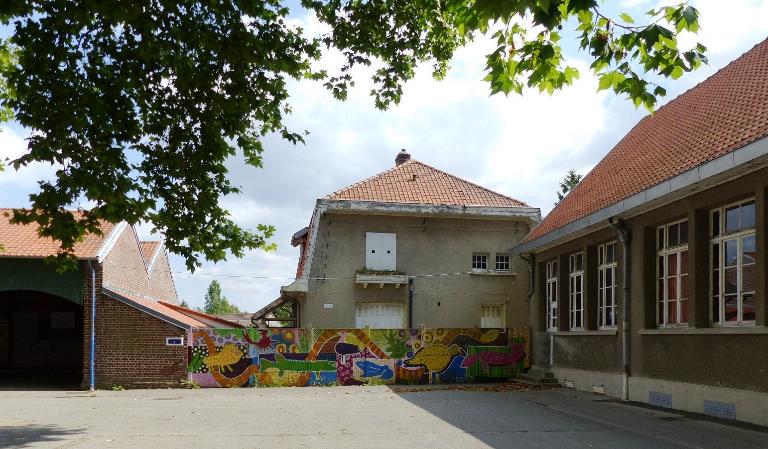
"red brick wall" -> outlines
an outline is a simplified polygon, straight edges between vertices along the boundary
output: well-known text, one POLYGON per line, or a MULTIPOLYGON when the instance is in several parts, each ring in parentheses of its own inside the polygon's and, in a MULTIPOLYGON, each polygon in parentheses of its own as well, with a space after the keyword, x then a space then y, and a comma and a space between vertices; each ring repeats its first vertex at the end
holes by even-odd
MULTIPOLYGON (((94 263, 96 270, 97 301, 96 308, 96 341, 95 376, 97 388, 109 388, 115 385, 126 387, 163 387, 171 385, 179 385, 181 379, 187 379, 188 352, 187 347, 165 346, 165 337, 184 337, 186 342, 186 331, 114 299, 101 294, 101 265, 94 263)), ((84 316, 83 387, 87 388, 89 384, 89 368, 91 321, 91 274, 87 264, 84 268, 84 316)))
POLYGON ((164 248, 161 248, 162 253, 158 255, 150 273, 150 296, 168 302, 178 304, 178 299, 169 263, 168 255, 164 248))
POLYGON ((134 231, 131 226, 127 226, 123 231, 103 262, 105 284, 120 287, 135 295, 149 295, 149 281, 146 269, 134 231))

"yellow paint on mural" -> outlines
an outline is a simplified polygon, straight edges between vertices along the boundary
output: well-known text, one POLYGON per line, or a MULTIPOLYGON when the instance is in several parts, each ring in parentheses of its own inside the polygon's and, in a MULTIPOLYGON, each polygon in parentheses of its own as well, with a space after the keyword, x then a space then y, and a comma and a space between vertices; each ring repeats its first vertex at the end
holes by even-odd
POLYGON ((454 344, 447 346, 441 343, 434 343, 418 351, 412 358, 405 361, 405 366, 424 366, 429 372, 442 372, 449 364, 453 357, 462 353, 461 349, 458 345, 454 344))
POLYGON ((232 343, 228 343, 222 347, 222 349, 216 354, 208 356, 203 359, 205 363, 209 368, 213 367, 217 367, 221 370, 233 371, 232 365, 236 364, 243 356, 242 350, 232 343))

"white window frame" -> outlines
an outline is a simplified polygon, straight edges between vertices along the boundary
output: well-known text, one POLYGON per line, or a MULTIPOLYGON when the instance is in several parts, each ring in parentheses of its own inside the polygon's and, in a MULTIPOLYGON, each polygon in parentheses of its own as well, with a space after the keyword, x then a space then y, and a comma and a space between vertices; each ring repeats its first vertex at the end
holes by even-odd
POLYGON ((584 314, 584 307, 585 303, 584 298, 584 252, 580 251, 569 255, 569 313, 570 317, 569 326, 570 330, 577 331, 585 329, 584 314), (581 256, 581 269, 576 269, 576 259, 581 256), (574 325, 578 316, 581 325, 578 326, 574 325), (577 283, 580 287, 577 292, 576 287, 577 283), (579 302, 579 306, 577 309, 577 302, 579 302))
POLYGON ((483 272, 488 271, 488 265, 489 253, 472 253, 472 262, 471 267, 473 272, 483 272), (476 267, 476 264, 479 265, 479 259, 476 260, 476 258, 483 258, 484 262, 481 263, 485 266, 483 267, 476 267))
POLYGON ((483 324, 483 317, 486 310, 493 309, 498 309, 500 314, 501 322, 501 326, 498 328, 505 328, 506 324, 505 315, 506 317, 506 311, 505 304, 501 303, 490 303, 486 304, 481 304, 481 319, 480 328, 497 328, 495 327, 485 327, 483 324))
POLYGON ((656 280, 655 288, 656 292, 656 323, 658 328, 683 327, 688 327, 688 321, 682 322, 682 302, 685 301, 690 311, 690 297, 683 298, 682 295, 684 283, 690 283, 690 274, 686 267, 686 273, 682 275, 682 254, 689 252, 690 228, 687 241, 674 246, 669 246, 669 227, 689 222, 686 218, 656 227, 656 256, 655 260, 656 280), (676 300, 676 312, 677 322, 669 322, 669 256, 674 256, 676 260, 677 272, 675 280, 677 296, 676 300), (663 259, 663 270, 659 269, 659 258, 663 259), (662 291, 659 295, 659 282, 662 282, 662 291), (662 314, 658 313, 660 304, 662 309, 662 314), (659 239, 660 232, 663 242, 659 239))
MULTIPOLYGON (((751 294, 754 299, 755 291, 743 291, 743 284, 743 242, 745 237, 752 237, 756 239, 757 205, 754 197, 752 197, 724 205, 711 210, 709 216, 710 238, 710 261, 715 259, 714 246, 718 244, 718 267, 714 268, 710 262, 710 295, 709 305, 710 323, 716 327, 753 326, 756 324, 756 320, 743 320, 743 303, 744 295, 751 294), (725 321, 725 242, 735 240, 737 244, 736 264, 737 280, 737 321, 725 321), (751 202, 755 208, 755 227, 749 228, 728 234, 725 233, 726 216, 725 212, 729 207, 746 205, 751 202), (715 236, 713 226, 715 212, 719 214, 719 227, 720 235, 715 236), (713 300, 717 295, 719 302, 719 320, 715 321, 713 300), (712 271, 717 270, 719 289, 715 292, 713 279, 715 275, 712 271)), ((757 265, 755 262, 745 265, 750 266, 757 265)))
POLYGON ((556 332, 558 329, 558 309, 557 311, 559 294, 558 283, 558 260, 557 259, 546 262, 545 267, 546 283, 545 281, 546 289, 546 327, 549 332, 556 332))
MULTIPOLYGON (((512 265, 511 258, 510 254, 506 253, 495 253, 495 271, 500 272, 510 272, 512 265), (500 263, 499 258, 501 257, 506 257, 506 268, 499 268, 500 263)), ((501 262, 502 264, 505 262, 501 262)))
POLYGON ((616 271, 617 266, 616 257, 616 240, 602 244, 598 246, 598 324, 600 329, 614 329, 617 327, 616 318, 616 271), (608 262, 607 258, 609 245, 613 247, 613 260, 608 262), (609 290, 611 298, 610 304, 606 303, 606 294, 609 290), (612 317, 611 324, 606 324, 609 312, 612 317), (611 281, 610 285, 607 284, 608 273, 610 273, 611 281))

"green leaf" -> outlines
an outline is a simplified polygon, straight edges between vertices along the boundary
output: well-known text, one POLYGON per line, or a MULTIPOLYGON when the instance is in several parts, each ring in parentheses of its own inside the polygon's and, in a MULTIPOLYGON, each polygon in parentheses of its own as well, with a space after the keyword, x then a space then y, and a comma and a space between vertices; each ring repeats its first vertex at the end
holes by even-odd
POLYGON ((633 24, 634 22, 634 20, 628 13, 624 12, 620 14, 620 18, 627 24, 633 24))

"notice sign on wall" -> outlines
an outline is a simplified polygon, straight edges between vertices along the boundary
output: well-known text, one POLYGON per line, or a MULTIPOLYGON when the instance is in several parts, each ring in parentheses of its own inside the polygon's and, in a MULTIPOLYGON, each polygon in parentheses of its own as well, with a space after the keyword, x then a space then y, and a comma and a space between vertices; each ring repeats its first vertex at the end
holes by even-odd
POLYGON ((184 345, 184 341, 183 337, 166 337, 166 345, 169 346, 182 346, 184 345))

